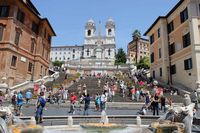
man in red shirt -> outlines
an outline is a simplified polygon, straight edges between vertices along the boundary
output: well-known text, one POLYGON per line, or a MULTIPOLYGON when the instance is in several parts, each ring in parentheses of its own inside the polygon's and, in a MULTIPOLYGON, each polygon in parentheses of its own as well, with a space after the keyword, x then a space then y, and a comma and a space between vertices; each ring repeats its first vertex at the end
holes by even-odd
POLYGON ((68 113, 76 114, 75 113, 75 104, 77 100, 77 99, 76 95, 72 92, 70 98, 70 111, 68 113))

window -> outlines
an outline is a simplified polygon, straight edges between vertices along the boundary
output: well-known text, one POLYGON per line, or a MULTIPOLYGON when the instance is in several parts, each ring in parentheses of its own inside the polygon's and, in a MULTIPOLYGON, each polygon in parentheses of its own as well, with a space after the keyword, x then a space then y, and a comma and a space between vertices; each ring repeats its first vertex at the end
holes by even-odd
POLYGON ((73 60, 75 57, 75 55, 73 55, 73 60))
POLYGON ((31 43, 31 47, 30 52, 33 53, 34 53, 35 44, 33 40, 31 43))
POLYGON ((150 37, 150 43, 151 45, 154 41, 154 35, 153 33, 150 37))
POLYGON ((58 59, 61 60, 61 57, 58 59))
POLYGON ((91 36, 91 30, 88 30, 88 36, 91 36))
POLYGON ((174 29, 173 21, 171 22, 167 25, 168 33, 171 33, 174 29))
POLYGON ((181 23, 185 22, 188 18, 188 12, 187 8, 183 10, 180 14, 181 23))
POLYGON ((3 38, 4 26, 2 25, 0 25, 0 40, 1 42, 3 38))
POLYGON ((155 78, 155 71, 153 71, 153 78, 155 78))
POLYGON ((162 68, 160 68, 160 77, 162 77, 162 68))
POLYGON ((160 36, 160 27, 157 31, 158 39, 160 36))
POLYGON ((57 52, 54 53, 57 55, 57 52))
POLYGON ((0 6, 0 17, 8 17, 9 13, 9 6, 0 6))
POLYGON ((175 52, 175 43, 173 43, 169 45, 169 55, 173 55, 175 52))
POLYGON ((111 29, 108 29, 108 35, 111 35, 112 31, 111 29))
POLYGON ((63 60, 65 60, 65 57, 63 55, 63 60))
POLYGON ((185 60, 184 61, 184 66, 185 70, 189 70, 192 69, 192 58, 189 59, 185 60))
POLYGON ((51 37, 52 36, 48 35, 48 42, 51 43, 51 37))
POLYGON ((154 61, 154 53, 151 53, 151 63, 155 62, 154 61))
POLYGON ((183 48, 184 48, 190 45, 191 43, 190 37, 190 33, 188 33, 182 37, 183 41, 183 48))
POLYGON ((89 56, 89 52, 90 52, 88 48, 87 50, 86 53, 87 51, 87 56, 89 56))
POLYGON ((19 30, 16 30, 15 41, 15 43, 18 47, 19 43, 20 35, 21 34, 19 30))
POLYGON ((43 73, 43 66, 41 66, 40 74, 42 75, 43 73))
POLYGON ((22 23, 24 23, 25 13, 19 9, 18 8, 17 19, 17 20, 21 22, 22 23))
POLYGON ((57 60, 57 57, 55 57, 55 60, 57 60))
POLYGON ((46 38, 46 29, 44 29, 44 38, 46 38))
POLYGON ((12 56, 11 65, 12 67, 16 67, 17 57, 16 56, 12 56))
POLYGON ((108 52, 108 56, 112 55, 111 54, 111 49, 109 47, 108 52))
POLYGON ((162 57, 161 48, 159 48, 159 58, 161 58, 162 57))
POLYGON ((38 32, 38 26, 39 28, 38 23, 37 25, 34 21, 32 24, 32 31, 37 34, 38 32))
POLYGON ((73 49, 73 53, 75 53, 75 49, 73 49))
POLYGON ((33 65, 30 61, 28 67, 28 72, 32 72, 33 65))
POLYGON ((176 74, 176 65, 172 65, 170 69, 170 73, 173 75, 174 74, 176 74))

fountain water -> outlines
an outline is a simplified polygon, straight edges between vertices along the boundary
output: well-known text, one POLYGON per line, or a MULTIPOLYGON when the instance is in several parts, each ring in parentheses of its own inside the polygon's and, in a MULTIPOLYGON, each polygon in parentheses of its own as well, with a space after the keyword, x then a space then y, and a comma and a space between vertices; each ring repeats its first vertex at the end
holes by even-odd
POLYGON ((109 123, 109 120, 107 116, 105 111, 103 110, 101 113, 101 119, 100 123, 107 124, 109 123))

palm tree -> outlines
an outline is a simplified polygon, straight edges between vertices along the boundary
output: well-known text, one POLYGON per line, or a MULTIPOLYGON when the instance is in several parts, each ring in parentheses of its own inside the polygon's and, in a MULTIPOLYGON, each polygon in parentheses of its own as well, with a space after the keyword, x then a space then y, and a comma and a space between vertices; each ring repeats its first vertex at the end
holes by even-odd
POLYGON ((136 29, 132 34, 133 41, 136 43, 136 54, 135 55, 136 63, 137 65, 138 53, 138 42, 141 38, 141 34, 139 30, 136 29))

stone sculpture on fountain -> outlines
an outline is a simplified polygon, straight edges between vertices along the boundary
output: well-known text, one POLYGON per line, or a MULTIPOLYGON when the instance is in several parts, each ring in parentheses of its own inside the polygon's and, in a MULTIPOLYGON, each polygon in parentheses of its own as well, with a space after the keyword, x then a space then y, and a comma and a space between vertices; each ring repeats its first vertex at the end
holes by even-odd
POLYGON ((194 110, 195 104, 191 102, 190 96, 186 94, 185 97, 185 98, 183 106, 173 107, 169 108, 166 114, 162 116, 162 117, 157 120, 160 122, 162 122, 166 120, 171 121, 173 123, 183 123, 185 128, 185 132, 187 133, 191 133, 192 131, 192 126, 194 110))

